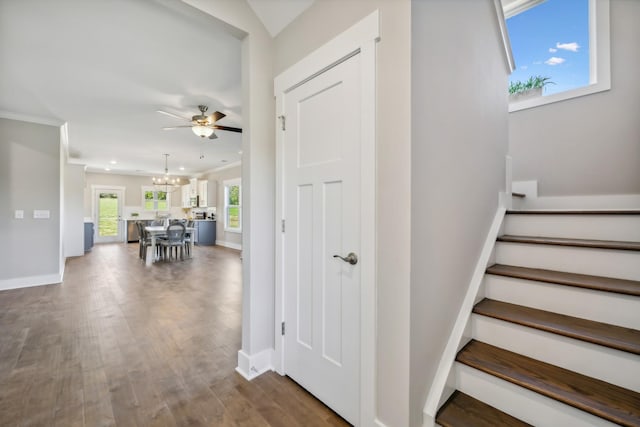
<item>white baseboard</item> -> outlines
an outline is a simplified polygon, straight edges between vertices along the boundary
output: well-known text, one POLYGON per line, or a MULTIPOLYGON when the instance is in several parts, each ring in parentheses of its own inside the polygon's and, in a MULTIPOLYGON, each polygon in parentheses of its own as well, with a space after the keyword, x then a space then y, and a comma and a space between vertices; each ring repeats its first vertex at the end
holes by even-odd
POLYGON ((215 245, 226 247, 238 250, 242 250, 242 245, 237 243, 233 243, 219 240, 216 240, 215 245))
POLYGON ((56 284, 62 283, 63 272, 54 274, 36 276, 22 277, 0 280, 0 290, 6 290, 38 286, 56 284))
POLYGON ((238 364, 236 371, 246 379, 249 381, 268 371, 273 370, 272 361, 273 349, 267 349, 253 355, 249 355, 242 350, 238 350, 238 364))

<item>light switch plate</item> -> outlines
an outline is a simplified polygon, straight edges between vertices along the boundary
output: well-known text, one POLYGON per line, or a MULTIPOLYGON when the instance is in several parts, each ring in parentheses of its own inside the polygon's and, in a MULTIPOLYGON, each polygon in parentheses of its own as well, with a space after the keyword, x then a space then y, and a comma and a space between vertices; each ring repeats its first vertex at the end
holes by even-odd
POLYGON ((24 210, 17 210, 16 209, 14 218, 17 219, 23 219, 24 217, 24 210))
POLYGON ((50 211, 48 210, 34 210, 33 213, 33 218, 36 219, 49 219, 50 217, 50 211))

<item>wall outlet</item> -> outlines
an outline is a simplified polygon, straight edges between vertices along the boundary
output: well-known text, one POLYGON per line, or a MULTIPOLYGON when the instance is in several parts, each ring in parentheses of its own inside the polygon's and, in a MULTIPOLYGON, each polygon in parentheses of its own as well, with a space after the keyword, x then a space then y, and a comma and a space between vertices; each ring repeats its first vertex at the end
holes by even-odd
POLYGON ((14 218, 17 219, 24 219, 24 210, 16 210, 15 213, 14 218))

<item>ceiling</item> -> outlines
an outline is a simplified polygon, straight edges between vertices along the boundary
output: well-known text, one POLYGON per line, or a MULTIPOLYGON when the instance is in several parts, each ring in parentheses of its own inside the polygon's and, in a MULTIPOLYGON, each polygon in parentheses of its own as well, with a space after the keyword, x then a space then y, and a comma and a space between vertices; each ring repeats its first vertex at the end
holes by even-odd
POLYGON ((161 109, 187 118, 198 113, 197 104, 207 104, 210 112, 217 110, 227 114, 218 124, 242 128, 242 113, 240 79, 240 41, 224 31, 215 19, 177 0, 0 0, 0 116, 11 118, 38 118, 39 122, 68 123, 70 162, 88 165, 88 170, 103 171, 108 167, 114 173, 155 174, 164 170, 164 153, 169 153, 169 172, 182 175, 194 175, 241 160, 241 134, 217 130, 218 140, 201 139, 188 128, 166 131, 160 128, 186 124, 155 111, 161 109))

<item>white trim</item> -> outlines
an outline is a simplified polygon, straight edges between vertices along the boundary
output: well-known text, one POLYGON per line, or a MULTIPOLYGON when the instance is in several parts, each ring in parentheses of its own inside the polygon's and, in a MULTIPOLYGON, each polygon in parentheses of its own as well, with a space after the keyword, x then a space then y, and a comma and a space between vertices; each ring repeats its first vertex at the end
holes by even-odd
POLYGON ((374 421, 374 426, 377 427, 387 427, 387 425, 385 424, 377 418, 374 421))
POLYGON ((610 53, 610 13, 609 0, 590 0, 589 7, 590 64, 590 85, 546 96, 525 99, 509 104, 509 112, 513 112, 588 95, 612 89, 611 88, 610 53))
POLYGON ((219 240, 216 240, 215 243, 216 245, 225 247, 238 250, 242 250, 242 245, 237 243, 228 242, 219 240))
POLYGON ((505 55, 505 59, 508 72, 510 75, 515 69, 515 63, 507 27, 506 22, 501 0, 494 0, 494 5, 496 12, 500 34, 502 41, 503 50, 505 55))
MULTIPOLYGON (((361 288, 360 385, 359 425, 383 424, 375 420, 376 383, 376 228, 375 207, 376 175, 375 164, 376 154, 375 111, 376 81, 376 42, 379 38, 379 13, 377 9, 368 16, 276 77, 274 81, 274 92, 276 96, 276 115, 284 114, 283 95, 311 78, 356 54, 361 56, 362 114, 361 177, 362 181, 361 194, 361 211, 368 214, 361 217, 361 288)), ((275 330, 279 332, 281 323, 284 319, 283 265, 283 236, 281 232, 281 222, 284 210, 283 203, 283 133, 277 125, 276 142, 276 233, 276 253, 275 330)), ((280 335, 276 335, 273 361, 275 370, 284 375, 284 338, 280 335)))
POLYGON ((235 370, 246 379, 250 381, 265 372, 273 370, 271 361, 273 356, 273 349, 267 349, 253 355, 249 355, 242 350, 238 350, 238 365, 235 370))
POLYGON ((38 286, 47 285, 58 284, 62 283, 64 270, 60 272, 52 274, 33 276, 22 277, 0 280, 0 291, 5 290, 38 286))
POLYGON ((60 120, 55 118, 40 116, 16 113, 4 110, 0 110, 0 118, 33 123, 45 125, 55 126, 59 127, 65 124, 65 120, 60 120))
POLYGON ((434 425, 437 412, 439 408, 441 397, 445 389, 447 379, 454 363, 458 348, 468 322, 489 261, 500 229, 505 215, 505 207, 499 207, 495 215, 473 274, 450 336, 441 358, 433 381, 429 390, 423 410, 423 426, 434 425))

